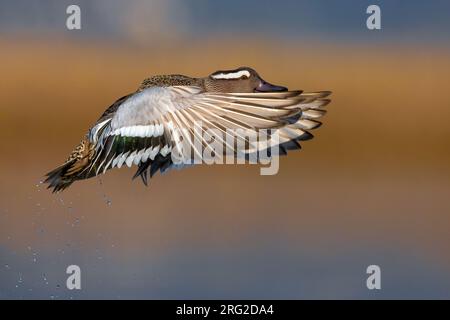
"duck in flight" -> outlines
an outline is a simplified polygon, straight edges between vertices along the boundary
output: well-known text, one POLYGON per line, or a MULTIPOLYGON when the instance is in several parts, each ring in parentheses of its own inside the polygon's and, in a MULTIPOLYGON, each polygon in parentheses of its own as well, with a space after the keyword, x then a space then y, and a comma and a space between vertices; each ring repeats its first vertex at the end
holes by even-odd
MULTIPOLYGON (((322 125, 317 119, 326 114, 324 108, 330 101, 327 97, 332 92, 326 91, 304 93, 300 90, 290 91, 284 87, 271 84, 262 79, 254 69, 247 67, 242 67, 234 70, 217 71, 206 77, 196 78, 180 75, 165 75, 155 76, 145 79, 136 91, 119 99, 109 107, 89 130, 85 137, 72 152, 65 163, 48 173, 45 181, 54 192, 64 190, 75 181, 94 177, 116 167, 137 165, 137 171, 133 178, 140 177, 147 186, 148 175, 152 176, 158 171, 162 172, 174 166, 173 155, 176 151, 186 153, 186 148, 180 148, 180 140, 190 141, 194 138, 198 138, 199 134, 194 128, 197 123, 201 123, 200 133, 212 129, 222 133, 226 136, 218 141, 223 144, 226 152, 233 148, 234 157, 239 153, 251 153, 255 146, 247 137, 237 134, 235 138, 244 141, 236 147, 227 143, 230 132, 244 129, 248 131, 269 130, 278 134, 278 149, 280 154, 286 154, 287 150, 300 149, 299 141, 310 140, 313 136, 308 131, 322 125)), ((198 149, 192 144, 193 153, 199 153, 198 149)), ((202 147, 207 144, 202 140, 202 147)))

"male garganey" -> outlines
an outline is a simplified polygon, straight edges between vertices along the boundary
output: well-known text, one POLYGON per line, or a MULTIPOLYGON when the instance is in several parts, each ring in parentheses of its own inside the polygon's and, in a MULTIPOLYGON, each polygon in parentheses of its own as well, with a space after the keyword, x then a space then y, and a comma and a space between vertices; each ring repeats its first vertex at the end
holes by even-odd
POLYGON ((251 153, 255 146, 246 136, 234 134, 245 143, 230 145, 227 139, 231 132, 243 129, 255 132, 265 129, 269 134, 278 133, 278 150, 282 155, 288 150, 301 148, 298 141, 307 140, 313 137, 307 130, 313 129, 322 124, 316 120, 325 114, 323 107, 329 103, 328 91, 304 93, 300 91, 289 91, 284 87, 270 84, 262 79, 254 69, 243 67, 234 70, 218 71, 204 78, 194 78, 181 75, 171 75, 155 76, 144 80, 136 92, 127 95, 119 99, 108 108, 89 131, 86 136, 70 155, 65 163, 47 174, 46 181, 55 192, 65 189, 76 180, 86 179, 103 173, 115 167, 137 165, 138 169, 134 177, 140 176, 147 185, 147 172, 150 168, 150 178, 159 170, 163 172, 174 165, 173 156, 175 149, 182 153, 190 152, 187 158, 192 159, 191 151, 180 147, 180 141, 189 142, 195 154, 199 154, 198 147, 191 143, 193 138, 199 138, 201 142, 200 147, 204 147, 208 144, 202 134, 210 129, 224 134, 225 138, 216 138, 224 147, 223 154, 232 150, 234 157, 239 153, 251 153), (200 130, 195 130, 196 123, 200 123, 200 130), (178 130, 179 135, 173 134, 178 130))

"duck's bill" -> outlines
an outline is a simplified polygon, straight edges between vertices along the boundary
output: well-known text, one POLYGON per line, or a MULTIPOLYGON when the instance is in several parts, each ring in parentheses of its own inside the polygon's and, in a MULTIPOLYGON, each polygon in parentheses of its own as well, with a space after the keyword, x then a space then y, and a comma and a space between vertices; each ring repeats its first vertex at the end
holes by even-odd
POLYGON ((260 83, 255 90, 257 92, 282 92, 287 91, 289 90, 285 87, 271 84, 265 81, 261 81, 260 83))

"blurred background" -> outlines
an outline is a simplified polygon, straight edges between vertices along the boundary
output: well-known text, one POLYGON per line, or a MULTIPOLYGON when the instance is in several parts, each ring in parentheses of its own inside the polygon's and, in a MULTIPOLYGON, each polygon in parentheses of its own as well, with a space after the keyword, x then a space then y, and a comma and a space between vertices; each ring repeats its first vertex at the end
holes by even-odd
POLYGON ((43 299, 117 298, 160 299, 185 298, 288 299, 450 298, 450 138, 448 85, 450 78, 450 26, 448 1, 373 1, 357 0, 329 1, 170 1, 110 0, 46 1, 0 1, 0 145, 0 299, 32 298, 43 299), (282 158, 277 176, 260 176, 258 165, 199 166, 154 177, 148 187, 130 179, 136 168, 111 171, 101 177, 76 183, 64 193, 53 195, 40 183, 45 173, 62 163, 87 130, 114 100, 136 89, 142 79, 155 74, 178 73, 200 77, 219 69, 233 68, 245 65, 253 67, 268 81, 295 89, 334 91, 323 126, 314 132, 316 138, 303 144, 303 149, 282 158), (366 28, 366 9, 371 3, 381 6, 382 30, 371 31, 366 28), (81 266, 82 290, 66 290, 66 267, 72 264, 81 266), (81 9, 81 30, 66 30, 66 7, 77 3, 81 9), (381 290, 366 289, 366 267, 373 264, 381 266, 381 290))

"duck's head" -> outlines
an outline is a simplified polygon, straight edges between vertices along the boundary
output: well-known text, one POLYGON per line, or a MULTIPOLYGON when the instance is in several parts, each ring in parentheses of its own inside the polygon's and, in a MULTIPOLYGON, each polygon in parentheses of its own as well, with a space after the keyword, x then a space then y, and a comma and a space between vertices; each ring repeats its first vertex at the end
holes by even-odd
POLYGON ((208 92, 209 91, 235 93, 269 92, 279 92, 289 90, 285 87, 271 84, 262 79, 254 69, 247 67, 241 67, 233 70, 229 70, 217 71, 205 78, 205 86, 208 92))

